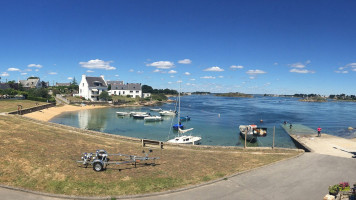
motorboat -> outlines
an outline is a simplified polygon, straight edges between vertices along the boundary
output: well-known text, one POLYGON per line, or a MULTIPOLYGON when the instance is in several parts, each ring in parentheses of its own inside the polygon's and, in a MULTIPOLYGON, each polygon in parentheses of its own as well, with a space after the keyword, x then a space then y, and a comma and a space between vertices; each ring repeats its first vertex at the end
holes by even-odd
POLYGON ((162 116, 175 116, 177 114, 176 111, 168 110, 170 111, 164 110, 158 113, 162 116))
POLYGON ((144 113, 142 114, 137 114, 133 115, 133 118, 136 119, 144 119, 145 117, 149 117, 150 115, 151 114, 144 113))
POLYGON ((184 117, 180 117, 180 121, 189 121, 191 117, 187 116, 182 116, 184 117))
POLYGON ((117 112, 115 113, 119 116, 126 116, 131 114, 128 112, 117 112))
POLYGON ((160 108, 151 108, 150 111, 159 112, 163 110, 160 108))
POLYGON ((161 116, 146 116, 148 117, 144 117, 144 120, 148 122, 158 121, 162 121, 163 120, 161 116))
POLYGON ((133 111, 129 113, 130 115, 131 116, 138 115, 142 115, 149 114, 147 112, 133 111))
POLYGON ((244 140, 246 135, 246 140, 250 142, 255 142, 257 141, 257 137, 263 137, 267 135, 267 128, 258 128, 257 125, 240 125, 239 128, 241 137, 242 137, 244 140))

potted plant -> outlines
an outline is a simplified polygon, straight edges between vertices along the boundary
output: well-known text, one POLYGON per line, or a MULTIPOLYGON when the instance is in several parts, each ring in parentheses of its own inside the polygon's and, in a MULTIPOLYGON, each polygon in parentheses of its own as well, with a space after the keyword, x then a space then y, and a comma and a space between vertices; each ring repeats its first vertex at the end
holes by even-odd
POLYGON ((339 190, 339 184, 335 184, 337 185, 329 186, 329 194, 332 195, 336 196, 338 194, 339 190))

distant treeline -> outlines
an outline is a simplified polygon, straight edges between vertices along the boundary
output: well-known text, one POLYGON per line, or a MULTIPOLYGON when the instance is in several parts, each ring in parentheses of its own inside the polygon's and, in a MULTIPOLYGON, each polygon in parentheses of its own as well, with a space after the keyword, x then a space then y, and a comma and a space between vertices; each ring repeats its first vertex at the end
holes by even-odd
POLYGON ((176 90, 166 89, 154 89, 150 86, 146 85, 142 85, 142 92, 144 93, 159 94, 175 95, 179 94, 178 93, 176 90))
POLYGON ((203 95, 212 94, 209 92, 205 92, 195 91, 197 92, 192 92, 192 94, 203 95))
POLYGON ((251 95, 237 92, 235 93, 229 92, 231 93, 219 93, 215 94, 215 96, 219 96, 230 97, 248 97, 250 98, 254 96, 251 95))
POLYGON ((278 95, 266 94, 263 96, 272 96, 289 97, 307 98, 315 99, 319 99, 324 98, 324 99, 329 98, 327 99, 344 100, 356 100, 356 95, 336 94, 338 95, 336 95, 332 94, 328 96, 324 96, 317 94, 303 94, 285 95, 278 95))

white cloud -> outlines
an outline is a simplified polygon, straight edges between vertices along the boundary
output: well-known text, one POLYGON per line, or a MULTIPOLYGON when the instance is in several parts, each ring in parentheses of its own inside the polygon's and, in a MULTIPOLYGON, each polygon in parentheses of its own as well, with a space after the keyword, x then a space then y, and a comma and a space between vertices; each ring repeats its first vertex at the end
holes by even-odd
POLYGON ((27 73, 21 73, 21 75, 27 75, 27 73))
POLYGON ((239 69, 243 69, 244 67, 240 65, 236 66, 237 65, 234 65, 230 66, 230 69, 235 70, 239 69))
POLYGON ((32 71, 32 69, 26 69, 23 71, 32 71))
POLYGON ((257 69, 255 70, 248 70, 246 73, 252 76, 255 75, 268 73, 262 70, 257 69))
POLYGON ((197 80, 193 78, 189 80, 193 81, 197 80))
POLYGON ((38 70, 40 69, 35 69, 36 72, 40 71, 38 70))
POLYGON ((214 67, 211 67, 203 70, 205 71, 209 71, 220 72, 225 70, 217 66, 212 66, 214 67))
POLYGON ((20 71, 20 69, 16 68, 8 68, 7 72, 8 71, 20 71))
POLYGON ((150 64, 145 65, 148 66, 150 66, 155 67, 159 69, 170 69, 174 67, 174 63, 169 61, 156 61, 158 62, 154 62, 150 64))
POLYGON ((192 84, 190 83, 186 83, 187 86, 190 86, 192 84))
POLYGON ((295 73, 300 73, 305 74, 310 73, 314 73, 316 72, 305 69, 297 69, 293 68, 295 69, 291 69, 290 72, 295 73))
POLYGON ((184 60, 179 60, 178 63, 183 64, 190 64, 193 62, 189 59, 182 59, 184 60))
POLYGON ((188 72, 187 72, 183 73, 188 76, 192 74, 188 72))
POLYGON ((113 76, 118 77, 120 76, 116 74, 116 75, 113 76))
POLYGON ((90 60, 87 62, 79 62, 80 65, 85 68, 92 69, 100 69, 111 70, 115 70, 116 68, 112 66, 110 66, 110 63, 114 62, 112 61, 105 61, 98 59, 94 59, 96 60, 90 60))
POLYGON ((88 73, 93 73, 95 71, 89 70, 85 71, 88 73))
POLYGON ((43 66, 39 64, 29 64, 28 67, 42 68, 43 66))
POLYGON ((311 62, 311 60, 307 60, 306 63, 306 64, 310 64, 311 62))
POLYGON ((168 84, 172 84, 172 82, 168 82, 168 84))
POLYGON ((206 76, 202 77, 199 78, 203 79, 215 79, 215 77, 211 76, 206 76))
POLYGON ((69 80, 70 80, 74 79, 71 77, 66 78, 69 80))
POLYGON ((224 76, 217 76, 220 78, 224 78, 224 76))
POLYGON ((6 77, 4 76, 8 76, 10 75, 6 72, 4 72, 1 74, 0 75, 1 76, 6 77))
POLYGON ((167 73, 172 74, 174 74, 178 72, 174 70, 171 70, 167 73))
POLYGON ((340 70, 342 71, 335 71, 336 73, 347 74, 349 72, 345 70, 340 70))
POLYGON ((169 77, 173 78, 176 76, 172 75, 169 77))
POLYGON ((138 74, 143 74, 145 72, 143 71, 137 71, 138 74))
POLYGON ((248 78, 252 80, 255 79, 257 78, 254 76, 251 76, 248 78))
POLYGON ((56 75, 58 73, 56 72, 49 72, 48 74, 52 75, 56 75))
POLYGON ((291 67, 296 68, 305 68, 305 65, 301 63, 293 63, 295 64, 290 64, 291 67))
POLYGON ((274 65, 279 65, 279 63, 278 62, 274 62, 274 65))
POLYGON ((130 69, 129 72, 134 72, 134 70, 132 69, 130 69))

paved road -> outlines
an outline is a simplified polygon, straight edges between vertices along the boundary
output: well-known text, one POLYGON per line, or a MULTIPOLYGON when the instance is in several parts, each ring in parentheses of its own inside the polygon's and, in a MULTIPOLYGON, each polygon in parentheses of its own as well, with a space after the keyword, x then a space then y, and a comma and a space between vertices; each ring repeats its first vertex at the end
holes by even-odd
MULTIPOLYGON (((356 159, 330 156, 312 153, 307 153, 297 158, 281 162, 230 178, 228 180, 222 181, 196 188, 178 192, 149 197, 137 198, 143 200, 154 200, 167 199, 171 200, 180 199, 193 199, 197 200, 202 199, 207 200, 220 199, 218 200, 231 199, 279 200, 322 199, 328 192, 328 186, 344 181, 348 181, 352 184, 356 182, 356 159)), ((4 199, 23 199, 19 192, 10 190, 0 189, 0 197, 8 197, 4 199)))

